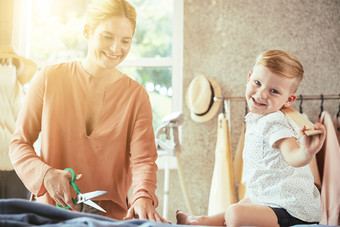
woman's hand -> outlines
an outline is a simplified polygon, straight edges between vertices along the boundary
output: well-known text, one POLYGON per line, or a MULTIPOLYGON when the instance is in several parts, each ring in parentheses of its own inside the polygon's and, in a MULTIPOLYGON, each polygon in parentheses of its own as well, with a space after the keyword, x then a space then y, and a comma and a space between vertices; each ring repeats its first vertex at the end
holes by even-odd
POLYGON ((128 210, 127 214, 124 220, 132 219, 133 218, 144 219, 153 221, 169 223, 167 221, 156 212, 155 208, 152 203, 152 200, 148 198, 138 198, 128 210))
MULTIPOLYGON (((47 191, 53 200, 62 207, 64 207, 68 206, 73 210, 78 210, 78 206, 74 204, 72 198, 72 194, 76 194, 75 193, 71 185, 70 186, 70 182, 72 179, 72 174, 68 171, 51 168, 47 172, 44 178, 44 185, 47 191)), ((76 180, 79 180, 81 178, 81 174, 80 174, 76 176, 76 180)))

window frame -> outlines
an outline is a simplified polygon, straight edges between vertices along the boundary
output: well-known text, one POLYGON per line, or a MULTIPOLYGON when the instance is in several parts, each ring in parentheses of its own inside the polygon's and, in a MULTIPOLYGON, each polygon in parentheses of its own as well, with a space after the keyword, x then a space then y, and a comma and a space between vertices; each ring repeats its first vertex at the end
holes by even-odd
MULTIPOLYGON (((172 112, 182 112, 183 98, 183 22, 183 0, 173 0, 173 13, 172 50, 172 58, 149 58, 125 59, 119 66, 140 67, 172 67, 172 112)), ((13 32, 13 43, 17 48, 18 54, 28 58, 30 51, 29 49, 31 20, 32 0, 16 0, 15 8, 16 7, 14 18, 15 18, 13 32)), ((44 62, 41 62, 41 66, 39 62, 38 64, 39 69, 44 66, 44 62)))
POLYGON ((126 67, 124 66, 133 67, 168 67, 172 68, 172 91, 173 89, 172 98, 172 112, 182 112, 183 82, 183 4, 184 4, 183 0, 173 0, 173 14, 172 47, 172 58, 147 58, 125 59, 119 66, 126 67))

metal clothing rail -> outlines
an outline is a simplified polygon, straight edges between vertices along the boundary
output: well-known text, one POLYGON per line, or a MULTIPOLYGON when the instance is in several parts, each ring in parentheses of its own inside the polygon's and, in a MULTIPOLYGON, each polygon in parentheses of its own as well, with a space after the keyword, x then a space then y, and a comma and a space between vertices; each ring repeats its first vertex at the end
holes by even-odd
MULTIPOLYGON (((296 100, 333 100, 340 99, 340 94, 332 95, 326 95, 320 94, 322 95, 299 95, 296 100)), ((245 101, 245 97, 214 97, 214 101, 220 101, 224 100, 235 101, 245 101)))

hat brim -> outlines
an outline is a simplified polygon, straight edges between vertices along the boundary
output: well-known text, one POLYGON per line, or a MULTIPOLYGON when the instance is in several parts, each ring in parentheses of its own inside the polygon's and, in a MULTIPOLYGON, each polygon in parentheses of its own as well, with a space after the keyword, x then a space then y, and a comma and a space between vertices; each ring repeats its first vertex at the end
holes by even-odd
MULTIPOLYGON (((192 120, 199 123, 203 123, 208 121, 212 119, 216 114, 219 111, 221 103, 220 101, 214 101, 209 111, 205 114, 201 116, 198 115, 194 113, 191 109, 188 100, 188 96, 186 99, 187 106, 189 107, 190 112, 190 116, 192 120)), ((215 94, 215 97, 221 97, 221 89, 218 83, 217 83, 213 80, 209 78, 207 78, 212 86, 215 94)), ((212 98, 214 98, 213 96, 212 98)))
POLYGON ((23 85, 29 82, 37 71, 37 65, 31 60, 21 56, 15 53, 13 49, 10 47, 0 47, 0 58, 10 58, 17 59, 20 63, 19 71, 19 73, 17 77, 20 83, 23 85))

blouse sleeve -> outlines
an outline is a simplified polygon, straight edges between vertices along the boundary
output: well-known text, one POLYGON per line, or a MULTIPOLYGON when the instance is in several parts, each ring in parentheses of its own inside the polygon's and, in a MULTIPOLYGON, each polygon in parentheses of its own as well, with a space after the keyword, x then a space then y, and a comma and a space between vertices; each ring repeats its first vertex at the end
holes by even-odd
POLYGON ((35 195, 40 196, 47 192, 43 185, 43 179, 46 173, 51 167, 44 163, 36 153, 33 146, 39 135, 41 128, 41 122, 44 97, 44 72, 39 72, 33 80, 31 84, 22 107, 18 116, 16 123, 16 127, 11 139, 9 155, 14 168, 20 178, 26 187, 35 195))
POLYGON ((149 97, 145 90, 142 89, 137 109, 137 113, 136 120, 134 124, 131 139, 130 146, 130 150, 131 158, 130 156, 132 176, 133 196, 129 200, 129 204, 132 205, 137 199, 142 197, 151 199, 155 207, 159 206, 158 205, 158 200, 155 194, 157 178, 156 177, 157 166, 155 162, 157 158, 157 150, 156 150, 154 134, 152 123, 152 111, 150 102, 149 97))

